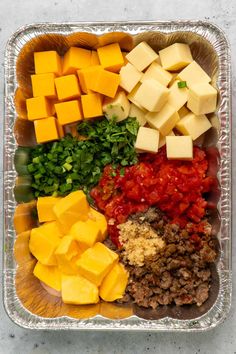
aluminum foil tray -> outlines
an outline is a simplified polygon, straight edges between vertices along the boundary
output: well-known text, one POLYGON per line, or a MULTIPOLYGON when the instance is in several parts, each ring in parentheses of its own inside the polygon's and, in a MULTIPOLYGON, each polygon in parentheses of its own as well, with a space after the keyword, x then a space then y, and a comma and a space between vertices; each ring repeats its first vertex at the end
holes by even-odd
POLYGON ((6 48, 5 67, 4 174, 4 247, 3 290, 6 311, 11 319, 20 326, 33 329, 127 330, 164 331, 199 331, 213 328, 224 320, 230 310, 232 282, 231 257, 231 86, 229 46, 224 34, 220 29, 211 23, 199 21, 166 21, 168 22, 64 23, 41 23, 28 25, 15 32, 9 40, 6 48), (213 274, 212 285, 209 299, 201 306, 163 306, 154 311, 103 303, 97 307, 91 306, 80 307, 62 304, 61 300, 46 293, 37 295, 38 289, 30 267, 22 268, 15 263, 14 250, 15 233, 13 223, 13 218, 16 205, 13 192, 16 178, 13 161, 14 151, 18 145, 29 145, 33 143, 31 129, 26 120, 17 120, 17 111, 24 108, 14 105, 15 92, 18 86, 29 95, 31 90, 30 83, 30 75, 33 71, 33 51, 53 49, 62 54, 72 45, 80 45, 91 48, 117 41, 119 42, 123 50, 129 50, 142 40, 146 40, 156 51, 175 42, 184 42, 190 45, 193 56, 212 78, 213 83, 219 92, 217 113, 210 118, 214 127, 204 138, 203 144, 209 153, 211 167, 218 178, 220 188, 214 191, 210 197, 216 206, 212 216, 213 229, 219 241, 219 256, 213 274), (20 125, 24 121, 24 126, 20 125))

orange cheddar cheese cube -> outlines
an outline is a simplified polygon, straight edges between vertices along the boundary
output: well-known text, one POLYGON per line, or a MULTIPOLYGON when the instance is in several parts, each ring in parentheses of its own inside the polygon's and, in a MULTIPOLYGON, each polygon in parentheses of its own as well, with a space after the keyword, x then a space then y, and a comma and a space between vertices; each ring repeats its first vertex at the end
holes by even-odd
POLYGON ((56 120, 57 129, 59 137, 59 138, 63 138, 65 135, 65 134, 64 130, 63 125, 60 124, 57 118, 56 120))
POLYGON ((43 264, 48 265, 56 265, 57 263, 54 253, 55 250, 58 246, 60 242, 60 237, 59 239, 58 235, 48 231, 48 227, 44 226, 41 226, 37 228, 33 228, 31 231, 29 244, 29 248, 31 252, 35 257, 38 260, 43 264))
POLYGON ((58 267, 61 272, 65 274, 77 274, 78 270, 76 264, 76 260, 77 262, 78 258, 82 253, 82 252, 79 248, 77 243, 71 236, 67 235, 62 238, 62 239, 58 247, 55 252, 55 254, 57 261, 58 267))
POLYGON ((65 235, 64 234, 58 221, 53 221, 49 222, 46 222, 40 226, 44 229, 42 229, 46 235, 54 234, 55 235, 60 238, 61 238, 65 235))
POLYGON ((38 197, 37 202, 37 208, 38 218, 40 223, 45 222, 53 221, 56 220, 55 213, 54 215, 53 209, 54 205, 62 198, 58 197, 47 196, 45 197, 38 197))
POLYGON ((87 68, 81 69, 77 71, 77 75, 78 75, 81 88, 84 93, 89 93, 91 90, 91 86, 99 71, 103 69, 102 68, 101 65, 95 65, 87 68))
POLYGON ((90 207, 88 216, 91 220, 95 221, 100 230, 100 237, 98 240, 98 241, 103 242, 107 236, 107 222, 105 216, 101 213, 91 207, 90 207))
POLYGON ((51 141, 56 140, 59 138, 59 134, 58 134, 56 118, 54 117, 49 117, 44 119, 36 120, 34 122, 34 126, 35 130, 36 140, 38 143, 42 143, 51 141))
POLYGON ((67 100, 74 99, 78 98, 81 94, 81 93, 78 81, 76 75, 72 74, 73 75, 68 75, 59 77, 55 79, 55 82, 57 94, 59 100, 67 100))
POLYGON ((68 275, 62 274, 62 280, 61 284, 62 288, 62 299, 64 303, 69 304, 82 305, 91 304, 95 304, 99 302, 98 287, 91 282, 83 277, 79 275, 68 275))
POLYGON ((46 96, 47 97, 52 98, 56 97, 55 82, 54 84, 55 74, 53 73, 44 73, 46 74, 41 74, 31 75, 32 88, 34 97, 42 96, 46 96))
POLYGON ((76 263, 79 270, 79 274, 98 286, 100 286, 104 278, 109 272, 118 260, 118 255, 112 251, 103 244, 98 241, 92 248, 88 248, 80 257, 76 263))
POLYGON ((64 56, 63 61, 63 75, 73 74, 76 73, 77 69, 85 68, 86 67, 90 66, 91 60, 91 50, 75 47, 71 47, 66 53, 64 56))
POLYGON ((27 99, 26 98, 26 103, 28 119, 32 121, 38 119, 46 118, 50 116, 51 114, 51 109, 49 101, 46 97, 42 96, 38 96, 40 97, 35 97, 27 99))
POLYGON ((70 235, 78 242, 79 246, 82 250, 85 250, 93 246, 100 238, 101 240, 101 232, 99 226, 95 223, 97 222, 90 219, 89 219, 85 221, 77 221, 71 228, 69 232, 70 235))
POLYGON ((102 102, 101 95, 98 93, 89 93, 91 94, 81 96, 81 100, 83 113, 84 118, 91 118, 104 115, 103 114, 102 109, 102 102))
POLYGON ((38 261, 34 269, 33 274, 41 281, 50 287, 58 291, 61 291, 61 273, 56 266, 50 266, 44 265, 39 262, 38 261))
POLYGON ((96 65, 100 65, 99 57, 97 51, 93 50, 92 50, 91 54, 91 58, 90 65, 92 66, 96 65))
POLYGON ((55 51, 45 51, 41 52, 35 52, 34 55, 35 73, 38 74, 49 73, 53 73, 57 75, 61 75, 62 66, 61 63, 61 59, 57 52, 55 51))
POLYGON ((120 68, 124 65, 124 61, 122 53, 120 47, 118 43, 113 43, 99 48, 98 47, 97 51, 99 58, 99 60, 103 68, 109 71, 115 72, 119 72, 120 68))
POLYGON ((80 102, 77 100, 73 100, 71 101, 63 102, 55 104, 55 109, 56 111, 59 124, 63 126, 63 125, 75 122, 81 120, 83 116, 82 115, 82 111, 80 102))
POLYGON ((89 206, 86 197, 86 195, 80 190, 73 192, 63 198, 54 206, 53 210, 55 214, 58 221, 62 227, 62 230, 66 233, 68 233, 73 224, 80 220, 85 222, 88 218, 89 206))
POLYGON ((116 74, 112 72, 110 72, 106 70, 99 70, 95 76, 93 82, 91 82, 90 89, 91 89, 96 92, 100 93, 112 98, 116 95, 117 90, 120 83, 120 78, 119 74, 116 74))

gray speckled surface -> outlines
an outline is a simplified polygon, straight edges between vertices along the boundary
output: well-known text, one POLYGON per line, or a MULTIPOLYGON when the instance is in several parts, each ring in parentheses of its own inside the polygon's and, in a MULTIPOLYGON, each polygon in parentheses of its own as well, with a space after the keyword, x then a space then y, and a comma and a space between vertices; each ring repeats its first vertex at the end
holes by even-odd
MULTIPOLYGON (((17 28, 27 23, 37 22, 85 21, 146 20, 187 19, 205 19, 217 24, 225 31, 230 41, 232 50, 233 94, 233 113, 235 109, 236 87, 236 4, 235 0, 160 0, 148 0, 143 1, 117 0, 104 1, 96 0, 42 0, 38 1, 32 0, 13 1, 0 0, 0 75, 1 80, 0 89, 0 120, 2 120, 3 112, 3 63, 4 49, 8 38, 17 28)), ((212 331, 195 334, 169 334, 165 333, 157 334, 140 333, 84 332, 64 332, 30 331, 19 328, 9 320, 3 308, 0 297, 0 353, 9 354, 50 353, 118 353, 163 353, 180 353, 184 354, 195 353, 213 353, 236 354, 236 297, 233 296, 231 312, 226 321, 219 327, 212 331)), ((233 151, 236 148, 234 144, 236 123, 233 123, 233 151)), ((233 257, 233 270, 236 270, 236 257, 233 257)), ((234 241, 233 248, 233 256, 236 252, 236 245, 234 241)), ((2 141, 2 131, 0 127, 0 141, 2 141)), ((2 158, 2 144, 0 144, 0 153, 2 158)), ((0 169, 2 173, 2 159, 1 157, 0 169)), ((2 186, 2 175, 0 175, 0 182, 2 186)), ((234 288, 236 284, 236 279, 234 275, 234 288)), ((235 229, 235 221, 234 219, 233 234, 235 229)), ((235 171, 235 167, 233 167, 233 176, 235 171)))

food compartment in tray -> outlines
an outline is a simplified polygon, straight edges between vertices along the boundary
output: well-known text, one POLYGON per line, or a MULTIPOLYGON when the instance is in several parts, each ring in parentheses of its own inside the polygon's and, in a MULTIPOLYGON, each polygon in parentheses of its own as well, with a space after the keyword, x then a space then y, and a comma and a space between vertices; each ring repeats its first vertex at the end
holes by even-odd
MULTIPOLYGON (((209 163, 208 176, 214 177, 214 183, 206 198, 209 206, 207 213, 212 226, 213 242, 217 251, 217 261, 210 266, 211 279, 208 299, 201 306, 193 305, 178 306, 174 305, 159 305, 156 309, 146 308, 130 303, 107 303, 103 301, 93 305, 71 305, 63 303, 57 293, 42 285, 33 273, 36 261, 29 251, 29 245, 30 229, 39 224, 35 215, 35 203, 32 199, 27 188, 27 182, 19 176, 16 183, 20 188, 26 184, 27 196, 29 200, 19 197, 19 201, 25 204, 18 204, 14 217, 14 224, 17 236, 14 249, 15 259, 17 264, 16 269, 15 282, 16 296, 22 305, 20 306, 39 318, 58 319, 65 315, 73 319, 85 319, 90 327, 94 319, 99 328, 99 314, 105 319, 119 320, 127 318, 127 326, 132 329, 132 322, 134 318, 138 326, 139 321, 146 320, 158 321, 170 319, 177 320, 194 320, 208 313, 215 306, 220 290, 220 281, 218 264, 221 257, 221 247, 220 236, 221 219, 218 207, 221 198, 220 185, 218 180, 220 165, 220 153, 218 147, 218 143, 221 132, 218 111, 207 115, 213 127, 195 141, 194 145, 204 149, 209 163)), ((88 49, 94 49, 112 43, 119 43, 122 51, 128 52, 139 43, 146 41, 156 52, 174 43, 184 43, 189 44, 193 57, 201 66, 211 78, 212 85, 218 89, 219 58, 215 49, 203 36, 193 32, 177 31, 165 34, 161 31, 143 30, 132 35, 126 32, 112 32, 100 35, 94 33, 78 32, 67 34, 51 33, 36 35, 24 43, 16 59, 16 72, 17 90, 14 90, 14 98, 16 113, 16 119, 14 123, 14 134, 17 145, 23 148, 27 148, 36 144, 33 122, 26 119, 26 112, 25 99, 33 96, 30 79, 30 75, 34 73, 34 66, 33 53, 38 51, 55 50, 62 56, 72 45, 88 49)), ((221 106, 220 92, 218 90, 217 109, 221 106)), ((68 125, 66 130, 73 133, 74 125, 68 125)), ((141 327, 146 327, 142 321, 141 327)), ((107 325, 112 326, 113 321, 107 325)))

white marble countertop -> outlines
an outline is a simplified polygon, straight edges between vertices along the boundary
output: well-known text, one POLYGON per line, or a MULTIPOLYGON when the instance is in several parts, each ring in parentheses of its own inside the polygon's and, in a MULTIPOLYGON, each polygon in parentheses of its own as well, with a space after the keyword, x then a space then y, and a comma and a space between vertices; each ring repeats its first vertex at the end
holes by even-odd
MULTIPOLYGON (((0 75, 1 79, 0 90, 0 120, 3 115, 3 71, 4 51, 7 39, 19 27, 25 24, 35 22, 88 21, 144 20, 197 19, 208 20, 220 26, 226 33, 229 39, 232 51, 233 93, 233 112, 235 111, 236 83, 236 0, 230 0, 153 0, 137 1, 123 0, 42 0, 38 1, 32 0, 0 0, 0 75)), ((236 354, 236 297, 234 295, 230 314, 223 324, 214 330, 203 333, 182 334, 154 333, 81 332, 64 332, 28 331, 18 327, 9 320, 2 306, 2 301, 0 297, 0 353, 7 354, 18 354, 41 353, 47 354, 72 353, 95 353, 108 354, 155 353, 170 354, 174 353, 189 354, 199 353, 230 354, 236 354)), ((233 125, 233 142, 235 137, 236 124, 234 120, 233 125)), ((233 260, 234 271, 236 271, 236 256, 233 260)), ((234 241, 233 255, 236 255, 236 245, 234 241)), ((0 141, 2 141, 2 129, 0 129, 0 141)), ((2 157, 0 164, 0 171, 2 172, 2 157)), ((2 156, 2 144, 0 144, 0 152, 2 156)), ((234 286, 236 286, 236 279, 234 275, 234 286)), ((234 166, 232 175, 236 172, 234 166)), ((236 147, 233 143, 234 153, 236 147)), ((235 218, 233 227, 235 231, 235 218)), ((0 178, 2 183, 2 173, 0 178)))

